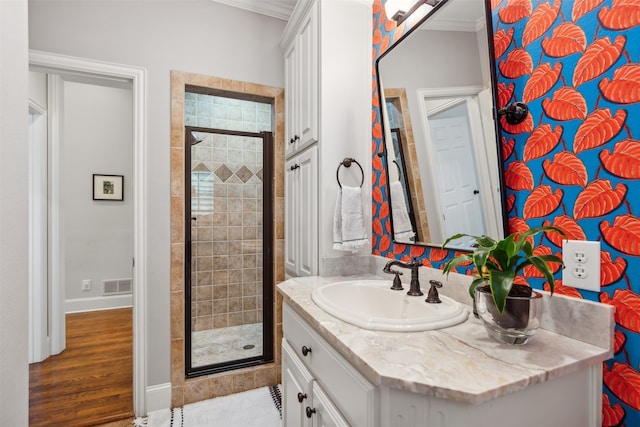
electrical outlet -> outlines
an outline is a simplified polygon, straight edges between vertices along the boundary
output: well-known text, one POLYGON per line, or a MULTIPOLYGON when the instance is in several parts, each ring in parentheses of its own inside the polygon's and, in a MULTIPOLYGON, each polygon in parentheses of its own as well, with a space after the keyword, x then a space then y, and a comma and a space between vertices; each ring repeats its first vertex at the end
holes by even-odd
POLYGON ((563 260, 565 267, 562 273, 562 280, 564 285, 577 288, 599 292, 600 290, 600 242, 572 240, 563 240, 563 260))
POLYGON ((85 279, 83 280, 82 281, 82 291, 90 291, 91 289, 91 280, 89 279, 85 279))
POLYGON ((572 273, 575 278, 581 279, 585 279, 589 276, 588 275, 586 271, 585 268, 581 267, 574 267, 572 271, 572 273))
POLYGON ((574 261, 578 264, 583 264, 587 262, 588 260, 588 258, 585 252, 583 251, 577 251, 573 253, 573 257, 574 261))

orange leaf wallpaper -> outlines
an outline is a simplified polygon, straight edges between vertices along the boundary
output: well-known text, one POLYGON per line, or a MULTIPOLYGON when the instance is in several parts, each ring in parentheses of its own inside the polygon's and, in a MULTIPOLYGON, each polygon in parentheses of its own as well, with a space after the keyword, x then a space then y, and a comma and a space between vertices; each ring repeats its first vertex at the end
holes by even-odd
MULTIPOLYGON (((564 230, 570 239, 601 241, 601 293, 563 287, 559 269, 555 275, 556 293, 612 305, 617 308, 615 357, 603 364, 603 426, 640 426, 640 52, 640 0, 487 0, 493 26, 489 28, 496 72, 497 104, 501 107, 516 101, 526 102, 531 113, 520 125, 509 125, 502 119, 499 150, 502 155, 508 225, 511 232, 520 232, 539 225, 554 225, 564 230)), ((419 258, 424 265, 440 268, 455 254, 443 250, 393 242, 389 214, 386 163, 381 164, 377 153, 383 151, 377 78, 374 65, 372 95, 373 162, 373 254, 396 259, 419 258)), ((406 22, 399 27, 384 14, 384 0, 374 0, 372 29, 374 35, 372 63, 411 27, 406 22)), ((561 242, 555 235, 537 235, 533 244, 540 253, 561 253, 561 242)), ((541 278, 529 273, 526 279, 534 288, 548 287, 541 278)), ((470 275, 470 266, 460 266, 458 272, 470 275)))

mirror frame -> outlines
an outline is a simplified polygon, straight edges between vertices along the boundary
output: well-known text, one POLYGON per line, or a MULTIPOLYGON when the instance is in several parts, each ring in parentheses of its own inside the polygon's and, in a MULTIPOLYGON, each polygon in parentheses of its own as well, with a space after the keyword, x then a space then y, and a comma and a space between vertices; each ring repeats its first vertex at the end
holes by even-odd
MULTIPOLYGON (((489 67, 491 82, 491 92, 493 99, 492 115, 494 120, 494 127, 496 138, 496 148, 498 167, 498 181, 500 186, 502 221, 504 237, 509 234, 507 203, 504 173, 504 161, 501 148, 501 142, 504 138, 498 118, 499 105, 498 104, 497 75, 495 61, 495 52, 492 34, 493 24, 490 0, 484 0, 485 20, 485 26, 488 43, 489 67)), ((381 87, 381 82, 379 66, 381 60, 411 34, 416 31, 444 5, 449 1, 456 0, 442 0, 428 12, 382 53, 375 61, 376 80, 380 111, 383 147, 384 151, 377 154, 382 160, 388 178, 389 176, 389 163, 387 149, 387 130, 385 126, 385 116, 384 112, 385 98, 384 91, 381 87)), ((392 239, 394 243, 425 247, 441 248, 441 244, 420 242, 412 243, 396 241, 395 237, 392 212, 390 208, 390 222, 392 239)), ((390 206, 392 204, 388 179, 384 186, 390 206)), ((471 250, 456 248, 449 248, 460 252, 471 252, 471 250)))

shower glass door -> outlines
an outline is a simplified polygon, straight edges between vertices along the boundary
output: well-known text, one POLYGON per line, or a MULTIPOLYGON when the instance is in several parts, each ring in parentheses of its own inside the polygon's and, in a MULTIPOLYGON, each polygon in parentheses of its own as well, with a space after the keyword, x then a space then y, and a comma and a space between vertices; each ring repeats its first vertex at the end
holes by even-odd
MULTIPOLYGON (((187 188, 185 200, 186 216, 186 297, 185 318, 187 327, 185 361, 187 377, 207 374, 266 363, 273 360, 273 300, 272 205, 272 135, 270 129, 257 132, 197 126, 185 126, 185 133, 187 188)), ((255 105, 255 101, 234 100, 226 103, 232 105, 240 102, 255 105)), ((215 109, 215 97, 208 95, 215 109)), ((210 101, 199 93, 196 97, 210 101)))

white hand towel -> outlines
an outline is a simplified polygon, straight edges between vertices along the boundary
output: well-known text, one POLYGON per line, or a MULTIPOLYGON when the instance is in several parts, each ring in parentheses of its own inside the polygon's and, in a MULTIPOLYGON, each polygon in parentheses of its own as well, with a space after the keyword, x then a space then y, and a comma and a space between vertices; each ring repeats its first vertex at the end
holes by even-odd
POLYGON ((403 187, 400 181, 395 181, 390 184, 390 191, 392 210, 394 237, 396 241, 413 241, 415 234, 406 207, 407 205, 403 187))
POLYGON ((352 187, 342 186, 342 189, 338 192, 334 214, 333 237, 333 249, 347 251, 355 252, 369 243, 363 215, 361 191, 360 187, 352 187))

